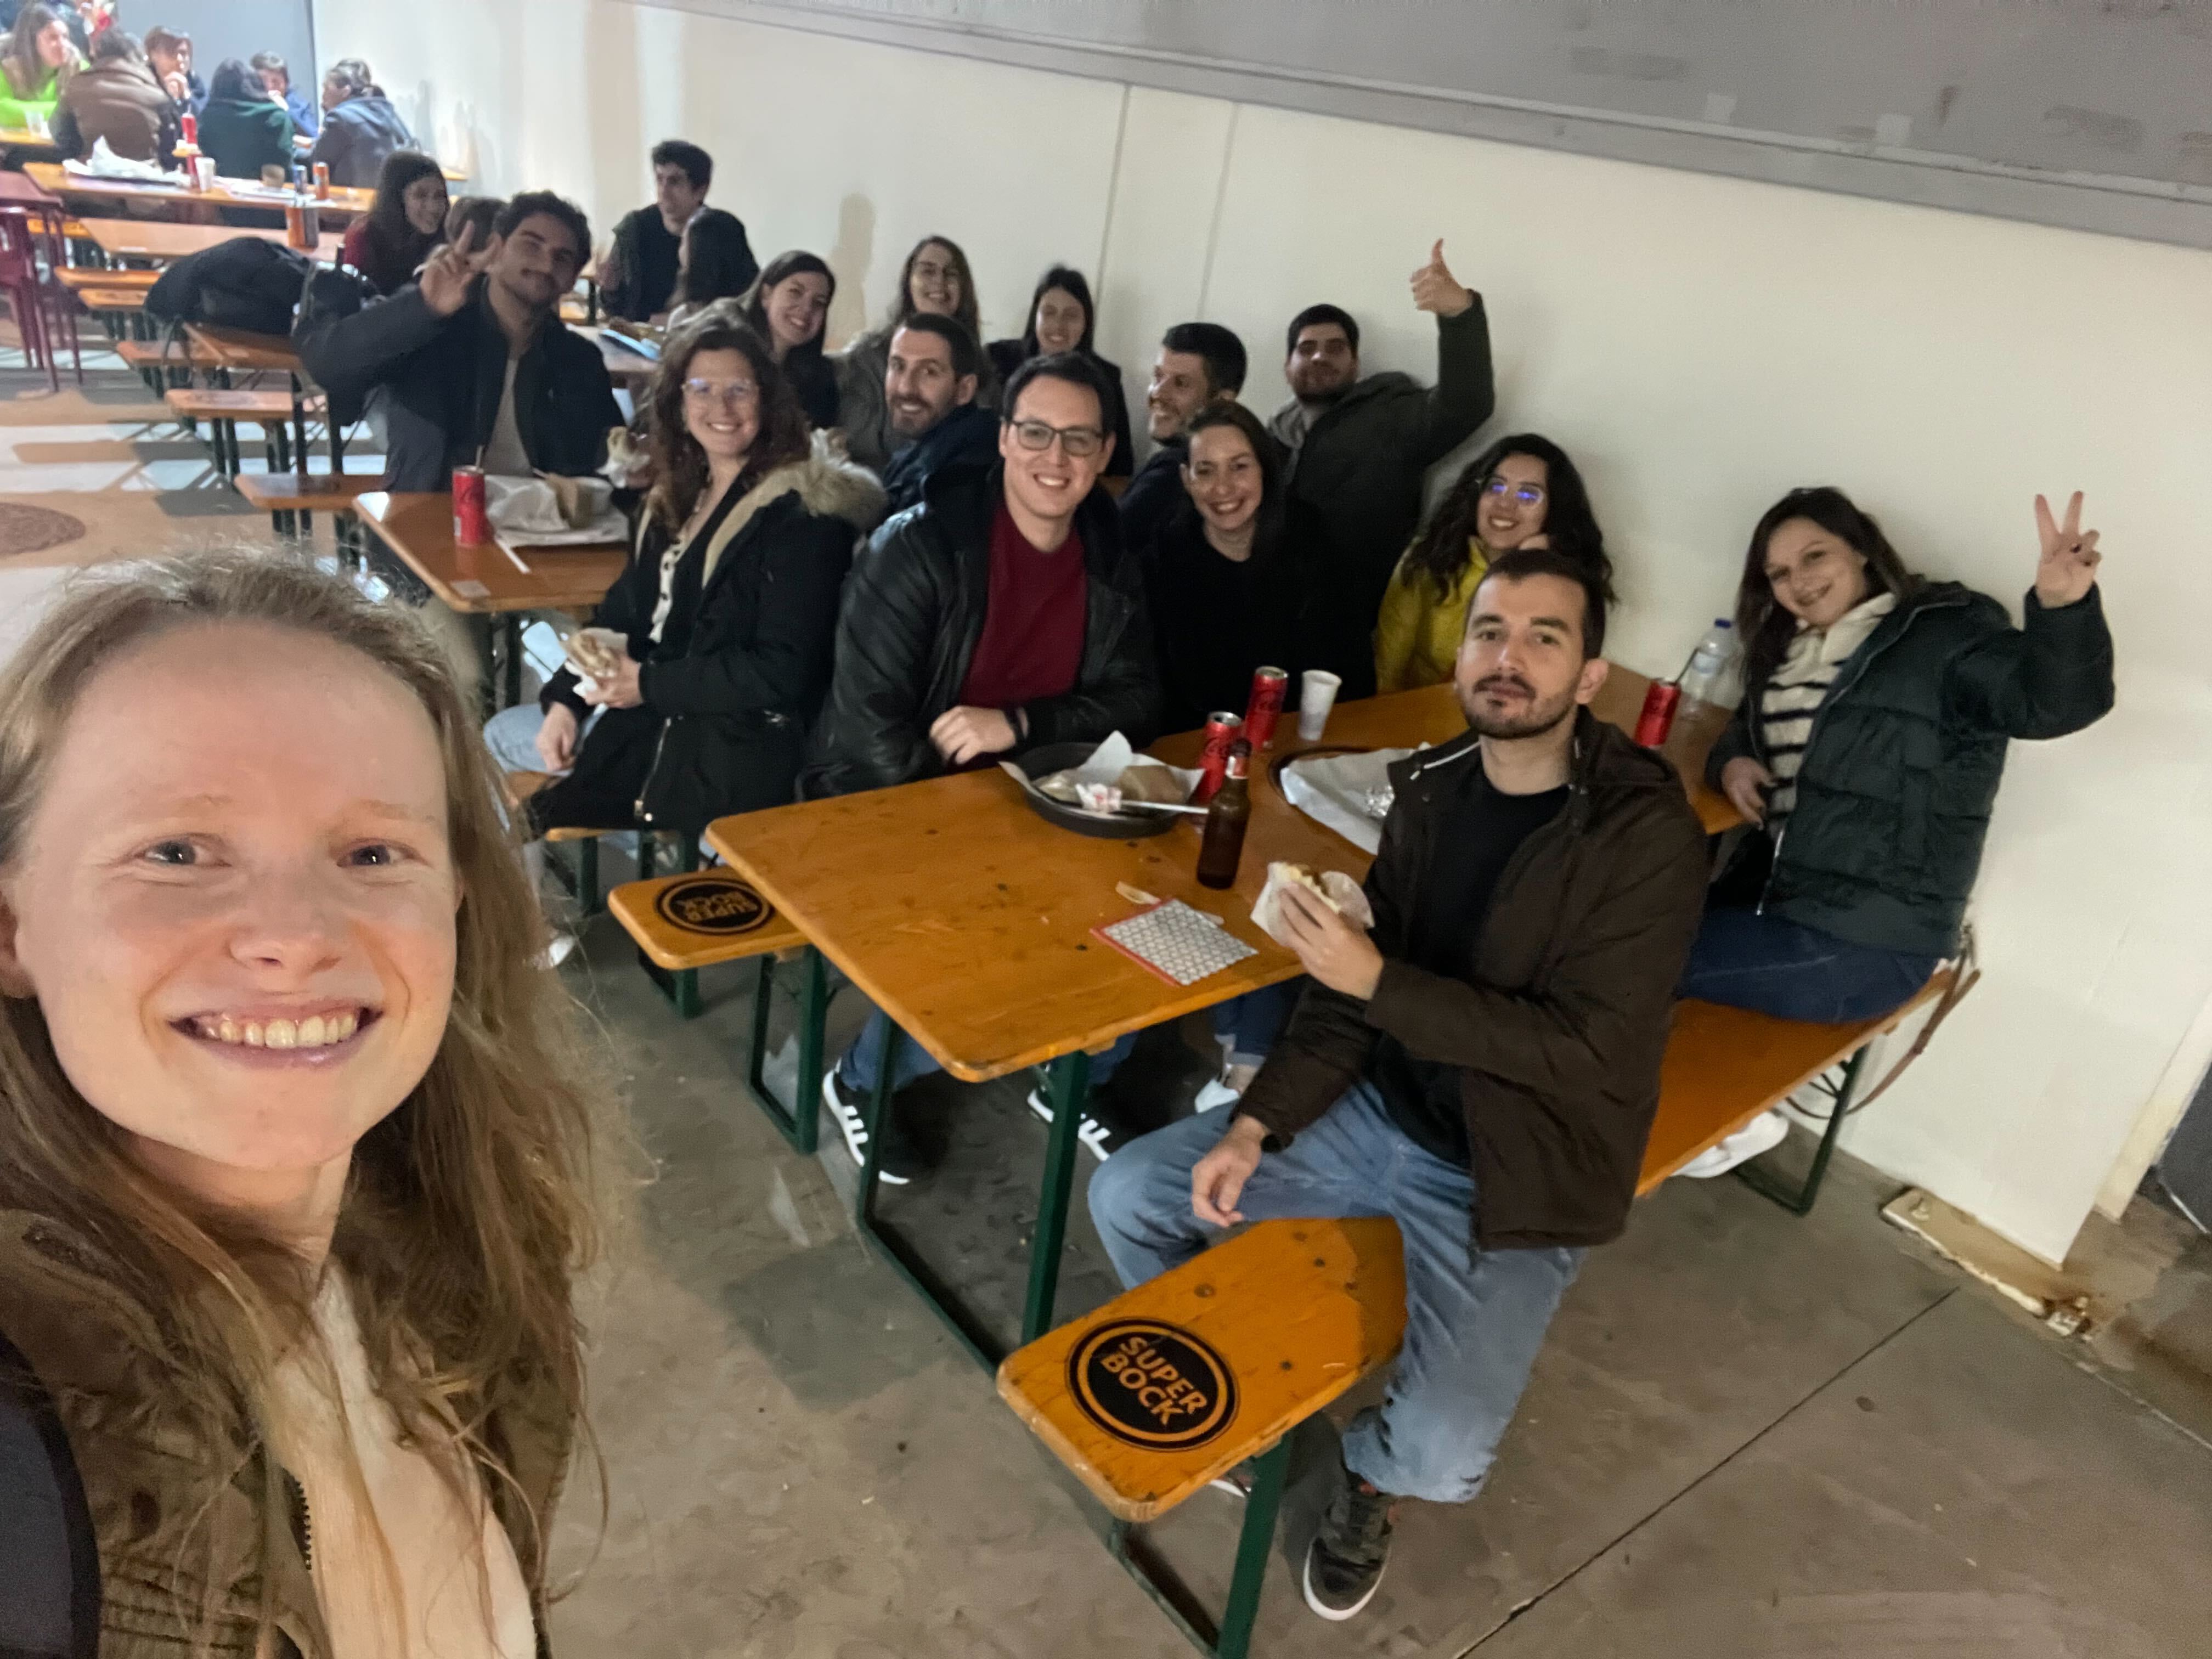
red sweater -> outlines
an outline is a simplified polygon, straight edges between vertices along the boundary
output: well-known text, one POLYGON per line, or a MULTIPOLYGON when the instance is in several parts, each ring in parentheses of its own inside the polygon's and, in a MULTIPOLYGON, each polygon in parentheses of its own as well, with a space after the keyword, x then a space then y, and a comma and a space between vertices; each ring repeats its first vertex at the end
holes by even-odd
POLYGON ((1087 616, 1087 575, 1082 538, 1073 530, 1058 550, 1040 551, 1021 535, 1002 500, 995 511, 991 537, 988 588, 984 623, 959 695, 961 705, 1012 711, 1034 700, 1065 695, 1074 687, 1080 669, 1087 616))

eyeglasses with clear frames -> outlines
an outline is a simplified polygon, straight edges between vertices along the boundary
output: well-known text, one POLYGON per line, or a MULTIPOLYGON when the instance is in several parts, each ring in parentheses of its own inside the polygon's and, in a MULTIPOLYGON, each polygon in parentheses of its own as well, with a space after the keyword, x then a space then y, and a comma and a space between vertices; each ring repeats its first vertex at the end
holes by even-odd
POLYGON ((1502 497, 1510 494, 1521 505, 1533 507, 1543 504, 1547 498, 1544 487, 1527 482, 1517 485, 1501 476, 1494 475, 1486 482, 1483 493, 1488 496, 1502 497))
POLYGON ((1099 453, 1105 441, 1105 434, 1098 428, 1079 426, 1060 429, 1041 421, 1025 420, 1009 422, 1021 447, 1028 451, 1045 452, 1057 439, 1065 454, 1072 459, 1087 459, 1099 453))
POLYGON ((711 402, 729 406, 744 405, 756 401, 758 395, 757 385, 749 380, 712 381, 699 378, 691 378, 683 381, 682 389, 688 400, 702 403, 711 402))

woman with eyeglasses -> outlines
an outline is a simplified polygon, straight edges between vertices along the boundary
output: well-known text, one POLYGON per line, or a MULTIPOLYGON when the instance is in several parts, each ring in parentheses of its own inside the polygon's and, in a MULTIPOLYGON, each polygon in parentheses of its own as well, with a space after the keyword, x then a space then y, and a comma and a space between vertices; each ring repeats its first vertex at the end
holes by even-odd
POLYGON ((1471 598, 1495 556, 1525 547, 1547 547, 1584 558, 1610 579, 1611 563, 1578 471, 1560 447, 1537 434, 1519 434, 1499 439, 1466 468, 1424 530, 1401 557, 1382 600, 1373 642, 1378 694, 1413 690, 1450 681, 1471 598))
POLYGON ((632 560, 598 607, 591 623, 623 637, 612 666, 586 680, 565 668, 546 685, 537 706, 507 710, 487 725, 486 739, 507 769, 561 775, 526 803, 533 833, 554 827, 663 828, 695 839, 714 817, 790 801, 805 734, 829 688, 838 603, 855 542, 882 517, 884 495, 872 477, 811 441, 794 393, 768 344, 751 329, 715 309, 671 337, 648 394, 647 432, 654 482, 641 508, 632 560))
POLYGON ((1088 282, 1079 270, 1058 264, 1045 271, 1035 290, 1023 335, 991 342, 987 348, 988 359, 1002 382, 1023 363, 1035 356, 1066 352, 1079 353, 1097 370, 1110 402, 1107 425, 1116 443, 1104 477, 1127 479, 1133 471, 1133 451, 1121 369, 1094 349, 1097 311, 1088 282))
MULTIPOLYGON (((982 352, 980 313, 969 260, 958 245, 942 236, 929 236, 916 244, 903 264, 894 304, 884 325, 856 338, 836 360, 840 419, 848 455, 860 465, 879 472, 903 442, 891 428, 885 386, 891 338, 904 322, 917 312, 943 316, 958 323, 982 352)), ((975 401, 979 407, 995 408, 1000 380, 987 364, 975 401)))

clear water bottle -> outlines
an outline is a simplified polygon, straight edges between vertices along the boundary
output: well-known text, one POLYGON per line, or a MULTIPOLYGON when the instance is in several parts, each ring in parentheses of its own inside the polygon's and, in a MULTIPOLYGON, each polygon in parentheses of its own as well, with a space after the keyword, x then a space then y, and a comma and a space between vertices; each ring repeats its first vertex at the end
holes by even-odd
POLYGON ((1741 656, 1738 640, 1731 621, 1717 617, 1708 633, 1699 641, 1679 680, 1683 695, 1712 705, 1732 706, 1741 696, 1739 669, 1741 656))

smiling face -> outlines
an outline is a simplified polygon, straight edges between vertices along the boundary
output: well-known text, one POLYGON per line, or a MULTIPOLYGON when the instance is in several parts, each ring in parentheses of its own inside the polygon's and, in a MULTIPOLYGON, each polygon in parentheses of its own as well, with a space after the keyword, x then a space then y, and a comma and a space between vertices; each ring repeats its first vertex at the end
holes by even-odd
POLYGON ((1200 410, 1215 398, 1204 358, 1197 355, 1160 348, 1147 390, 1146 404, 1149 434, 1156 442, 1164 442, 1182 434, 1200 410))
POLYGON ((459 887, 449 848, 444 768, 432 721, 408 688, 363 656, 327 641, 267 624, 204 624, 176 629, 129 649, 94 675, 69 719, 15 860, 0 876, 0 989, 37 999, 60 1065, 85 1101, 125 1131, 142 1163, 189 1190, 210 1195, 342 1165, 356 1140, 407 1098, 428 1070, 443 1038, 453 985, 459 887))
POLYGON ((1478 514, 1479 531, 1485 546, 1495 554, 1513 550, 1544 531, 1548 507, 1548 465, 1540 458, 1522 454, 1510 454, 1501 459, 1486 482, 1478 514))
POLYGON ((761 403, 755 370, 744 354, 733 349, 696 351, 690 361, 684 386, 684 410, 687 433, 704 449, 710 462, 741 463, 760 433, 761 403))
POLYGON ((977 387, 977 377, 956 374, 951 343, 939 335, 924 329, 900 328, 891 337, 885 376, 885 396, 893 430, 904 438, 917 438, 934 428, 952 409, 972 401, 977 387))
POLYGON ((1065 289, 1055 288, 1048 289, 1038 300, 1033 319, 1040 353, 1060 353, 1077 349, 1088 326, 1087 313, 1080 300, 1065 289))
POLYGON ((549 214, 532 214, 506 238, 489 274, 518 301, 532 310, 550 311, 574 284, 583 256, 570 226, 549 214))
POLYGON ((1786 520, 1769 536, 1764 569, 1778 604, 1808 627, 1824 629, 1833 624, 1869 596, 1866 557, 1841 538, 1808 518, 1786 520))
POLYGON ((1211 426, 1194 434, 1182 473, 1185 488, 1208 527, 1224 535, 1238 535, 1250 525, 1262 503, 1264 487, 1261 466, 1245 433, 1232 426, 1211 426))
POLYGON ((783 279, 766 292, 763 303, 775 348, 781 354, 819 338, 824 325, 830 297, 830 281, 818 272, 800 271, 783 279))
POLYGON ((1470 608, 1468 624, 1455 662, 1455 692, 1471 727, 1487 739, 1517 739, 1543 735, 1572 716, 1577 705, 1591 701, 1606 677, 1604 659, 1585 658, 1583 629, 1587 598, 1582 586, 1564 577, 1546 574, 1515 579, 1491 577, 1479 586, 1470 608))
POLYGON ((1316 323, 1301 330, 1286 366, 1286 375, 1294 395, 1304 400, 1327 400, 1349 390, 1358 378, 1358 357, 1343 326, 1334 323, 1316 323))
POLYGON ((963 296, 959 263, 952 250, 943 243, 931 242, 922 245, 914 254, 908 272, 908 298, 914 311, 951 317, 958 313, 963 296))
POLYGON ((1111 456, 1114 439, 1103 428, 1099 398, 1093 390, 1051 376, 1040 376, 1027 384, 1000 429, 1000 453, 1005 462, 1005 487, 1009 503, 1041 521, 1065 523, 1090 494, 1111 456), (1070 443, 1090 453, 1071 454, 1070 443), (1030 445, 1039 437, 1044 441, 1035 448, 1030 445))
POLYGON ((436 234, 442 228, 449 204, 445 182, 441 177, 432 175, 418 179, 406 186, 402 194, 402 206, 409 226, 419 234, 426 236, 436 234))

